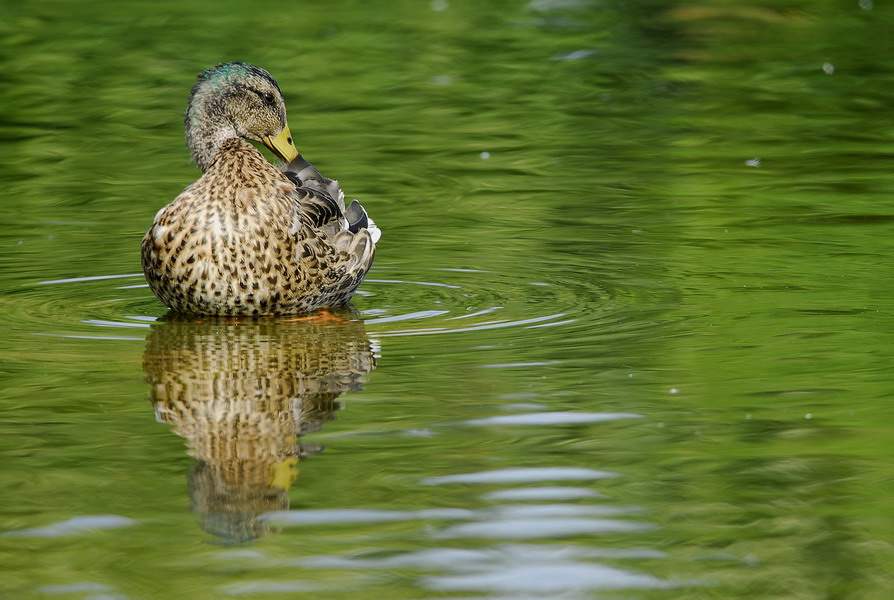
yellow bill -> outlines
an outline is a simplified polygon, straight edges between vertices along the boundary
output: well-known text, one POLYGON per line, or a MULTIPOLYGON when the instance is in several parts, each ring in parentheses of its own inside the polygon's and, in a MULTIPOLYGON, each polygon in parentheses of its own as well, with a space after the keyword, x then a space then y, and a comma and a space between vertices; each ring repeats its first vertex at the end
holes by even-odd
POLYGON ((299 154, 293 142, 289 126, 287 124, 282 131, 277 136, 264 136, 262 139, 263 144, 267 147, 277 156, 288 163, 297 158, 299 154))

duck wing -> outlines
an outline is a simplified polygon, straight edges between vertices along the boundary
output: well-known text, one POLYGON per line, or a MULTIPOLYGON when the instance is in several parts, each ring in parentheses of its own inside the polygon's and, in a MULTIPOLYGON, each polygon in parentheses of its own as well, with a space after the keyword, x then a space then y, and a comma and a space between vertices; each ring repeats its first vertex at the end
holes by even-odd
POLYGON ((327 195, 315 191, 309 188, 296 187, 294 192, 299 202, 304 222, 316 228, 327 230, 331 234, 348 228, 348 222, 336 201, 327 195))
POLYGON ((357 200, 353 200, 347 208, 345 212, 345 217, 348 223, 348 230, 353 233, 357 233, 362 229, 367 229, 372 239, 373 243, 377 243, 381 236, 381 232, 364 208, 357 200))
POLYGON ((325 194, 335 201, 340 211, 344 212, 344 194, 339 185, 337 180, 332 180, 324 176, 313 166, 300 155, 283 168, 283 172, 297 187, 310 189, 325 194))
POLYGON ((344 230, 354 234, 363 229, 368 229, 374 245, 379 239, 382 233, 360 203, 354 199, 346 209, 344 201, 344 194, 337 181, 326 177, 300 155, 284 167, 282 171, 304 197, 300 199, 306 216, 315 226, 324 228, 331 227, 333 233, 344 230))

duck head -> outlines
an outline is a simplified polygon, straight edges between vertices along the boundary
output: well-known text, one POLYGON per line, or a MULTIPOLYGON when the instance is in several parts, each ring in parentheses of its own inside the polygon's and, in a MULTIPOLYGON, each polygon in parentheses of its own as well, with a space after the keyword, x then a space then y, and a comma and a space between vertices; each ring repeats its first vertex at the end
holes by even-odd
POLYGON ((239 62, 230 62, 210 68, 200 74, 191 92, 185 117, 186 138, 194 161, 202 170, 206 170, 223 142, 232 138, 241 138, 261 142, 282 160, 289 162, 298 156, 287 121, 285 104, 278 84, 267 71, 256 66, 239 62))

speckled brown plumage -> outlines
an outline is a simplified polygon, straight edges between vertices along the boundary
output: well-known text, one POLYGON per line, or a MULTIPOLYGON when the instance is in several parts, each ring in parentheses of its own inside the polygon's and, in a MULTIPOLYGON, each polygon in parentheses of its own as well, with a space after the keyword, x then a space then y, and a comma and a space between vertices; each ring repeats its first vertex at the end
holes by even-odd
POLYGON ((372 264, 378 231, 374 224, 352 227, 345 215, 344 196, 337 182, 325 178, 297 154, 285 118, 285 107, 278 86, 266 71, 243 63, 229 63, 202 72, 190 96, 186 119, 187 140, 194 160, 205 173, 158 213, 142 244, 142 264, 151 289, 172 310, 183 313, 215 315, 262 315, 308 313, 320 308, 346 306, 372 264), (286 161, 299 161, 305 168, 305 181, 291 173, 291 179, 269 162, 246 139, 261 141, 286 161))

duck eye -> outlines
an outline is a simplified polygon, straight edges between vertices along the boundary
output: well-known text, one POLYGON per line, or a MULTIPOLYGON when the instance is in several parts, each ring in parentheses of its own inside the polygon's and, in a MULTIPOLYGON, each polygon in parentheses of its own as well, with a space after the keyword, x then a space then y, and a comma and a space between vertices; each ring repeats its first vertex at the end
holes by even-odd
POLYGON ((252 89, 252 91, 266 104, 271 106, 275 104, 275 97, 273 93, 265 91, 261 91, 256 89, 252 89))

